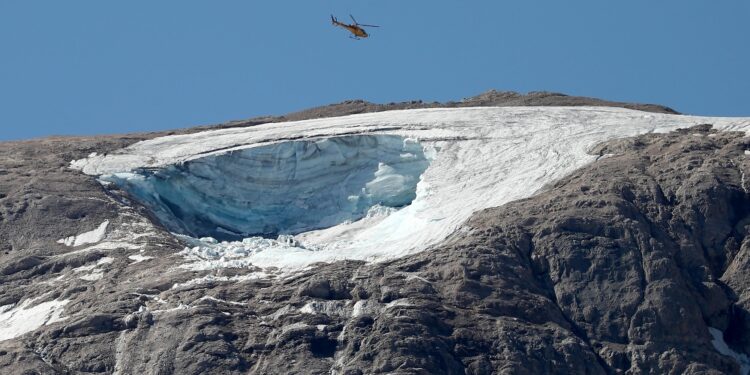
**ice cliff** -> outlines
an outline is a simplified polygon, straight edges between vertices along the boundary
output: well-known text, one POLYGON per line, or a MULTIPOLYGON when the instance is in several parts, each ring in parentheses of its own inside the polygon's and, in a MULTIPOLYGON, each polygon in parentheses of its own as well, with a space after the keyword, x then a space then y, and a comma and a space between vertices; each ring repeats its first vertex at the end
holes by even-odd
POLYGON ((158 169, 143 169, 132 172, 105 175, 102 179, 120 185, 154 211, 164 224, 172 231, 197 237, 211 237, 223 240, 236 240, 253 236, 277 236, 281 234, 297 234, 362 219, 373 206, 400 207, 408 205, 416 196, 416 186, 428 163, 422 148, 417 142, 397 136, 383 135, 356 135, 322 139, 288 141, 204 157, 158 169))

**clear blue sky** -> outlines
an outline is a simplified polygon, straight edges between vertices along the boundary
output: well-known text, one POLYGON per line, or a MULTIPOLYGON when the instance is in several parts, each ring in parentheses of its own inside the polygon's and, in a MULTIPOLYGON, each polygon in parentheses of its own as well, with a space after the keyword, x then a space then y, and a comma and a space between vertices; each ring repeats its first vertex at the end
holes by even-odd
POLYGON ((378 102, 410 100, 443 101, 458 99, 492 89, 524 92, 543 90, 615 100, 661 103, 688 114, 750 116, 750 0, 601 1, 467 0, 296 1, 200 0, 59 1, 1 0, 0 9, 0 140, 67 134, 100 134, 176 128, 292 111, 354 98, 378 102), (368 40, 354 41, 328 21, 331 12, 344 21, 351 12, 360 22, 381 25, 368 40))

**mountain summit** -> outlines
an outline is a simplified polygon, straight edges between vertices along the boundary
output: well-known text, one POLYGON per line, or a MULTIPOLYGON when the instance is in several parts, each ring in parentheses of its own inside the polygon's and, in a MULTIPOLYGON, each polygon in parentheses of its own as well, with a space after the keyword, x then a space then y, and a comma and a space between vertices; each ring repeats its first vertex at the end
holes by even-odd
POLYGON ((472 374, 515 373, 749 373, 750 354, 750 197, 745 174, 750 171, 750 118, 686 117, 664 106, 617 103, 550 93, 521 94, 491 91, 459 102, 374 104, 356 100, 291 114, 163 133, 47 139, 3 143, 0 165, 0 363, 7 373, 71 374, 85 373, 150 374, 387 373, 472 374))

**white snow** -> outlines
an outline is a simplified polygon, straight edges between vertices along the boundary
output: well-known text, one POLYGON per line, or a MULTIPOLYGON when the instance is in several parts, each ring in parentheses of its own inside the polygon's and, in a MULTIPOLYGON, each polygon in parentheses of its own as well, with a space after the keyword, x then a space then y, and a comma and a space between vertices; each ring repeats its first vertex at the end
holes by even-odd
POLYGON ((740 185, 744 192, 748 194, 748 190, 746 186, 746 176, 742 167, 742 166, 737 164, 734 160, 730 159, 729 158, 729 162, 735 167, 739 170, 741 178, 740 185))
POLYGON ((153 300, 156 302, 160 304, 167 304, 168 302, 157 295, 155 294, 146 294, 134 292, 131 294, 138 296, 147 297, 145 298, 153 300))
POLYGON ((238 306, 245 306, 248 304, 246 303, 238 302, 234 301, 230 301, 222 299, 217 298, 212 296, 203 296, 196 301, 200 301, 207 300, 218 302, 221 303, 225 303, 238 306))
POLYGON ((307 314, 323 314, 331 316, 336 316, 349 317, 352 309, 349 306, 351 301, 310 301, 301 308, 299 310, 300 313, 307 314))
POLYGON ((738 353, 731 349, 724 340, 722 331, 712 327, 708 327, 709 331, 713 338, 712 344, 717 351, 722 354, 730 357, 734 359, 740 366, 740 375, 747 375, 750 371, 750 358, 745 354, 738 353))
POLYGON ((96 281, 102 279, 103 275, 102 271, 97 270, 97 271, 79 277, 80 279, 88 281, 96 281))
POLYGON ((78 273, 92 270, 99 266, 106 264, 113 263, 114 259, 110 257, 103 257, 98 260, 95 264, 91 264, 89 265, 77 267, 72 270, 74 273, 78 273))
POLYGON ((54 300, 45 302, 29 307, 36 299, 27 299, 17 306, 12 305, 0 306, 0 341, 7 340, 35 330, 44 325, 64 320, 61 316, 64 310, 64 307, 70 300, 54 300))
POLYGON ((71 270, 75 273, 78 273, 83 272, 90 271, 97 267, 97 265, 96 264, 93 264, 89 265, 77 267, 71 270))
POLYGON ((95 250, 112 250, 116 249, 143 250, 144 245, 148 243, 151 239, 157 238, 159 234, 153 224, 143 217, 130 212, 129 209, 120 212, 120 223, 115 226, 109 226, 100 240, 96 243, 85 246, 67 254, 83 253, 95 250))
POLYGON ((221 276, 207 275, 200 278, 189 280, 183 283, 175 283, 171 289, 177 289, 185 287, 191 287, 207 283, 220 282, 235 282, 259 279, 263 279, 268 278, 274 276, 264 272, 254 272, 244 275, 230 276, 221 276))
POLYGON ((107 228, 110 221, 106 220, 99 225, 96 229, 80 234, 61 239, 56 242, 66 245, 74 247, 83 245, 96 243, 102 240, 105 236, 107 228))
POLYGON ((140 263, 140 262, 148 260, 155 258, 151 256, 146 256, 138 254, 134 254, 127 257, 135 262, 130 263, 133 264, 140 263))
POLYGON ((402 307, 414 306, 414 304, 409 301, 408 298, 400 298, 402 299, 397 299, 386 304, 385 309, 390 309, 395 307, 404 306, 402 307))
POLYGON ((79 276, 79 279, 90 281, 95 281, 99 280, 103 277, 104 271, 96 268, 102 265, 112 263, 114 260, 114 258, 108 257, 103 257, 94 264, 83 266, 78 267, 71 270, 75 273, 87 272, 92 270, 95 272, 88 273, 84 275, 79 276))
MULTIPOLYGON (((147 310, 151 312, 151 313, 155 315, 162 314, 171 313, 176 311, 193 309, 195 307, 187 305, 181 303, 177 306, 172 308, 164 309, 151 310, 142 306, 140 307, 144 310, 143 311, 147 310)), ((143 310, 139 310, 140 313, 143 310)))
MULTIPOLYGON (((349 259, 376 261, 386 260, 424 250, 438 243, 457 230, 473 212, 531 196, 542 187, 598 159, 585 152, 602 141, 654 132, 666 132, 699 124, 712 123, 717 130, 750 131, 750 118, 719 118, 655 114, 619 108, 591 107, 490 107, 392 111, 209 131, 192 134, 162 137, 140 142, 109 155, 98 155, 72 162, 71 167, 105 178, 119 175, 139 179, 139 171, 173 167, 178 171, 185 162, 224 155, 245 155, 244 150, 283 144, 302 139, 317 144, 323 140, 355 135, 395 136, 419 146, 429 164, 421 175, 415 189, 415 196, 408 206, 356 221, 343 221, 331 227, 296 234, 291 242, 254 238, 226 243, 196 240, 183 254, 191 261, 190 269, 213 269, 219 267, 278 267, 286 272, 302 269, 313 263, 349 259)), ((403 187, 400 181, 414 175, 398 174, 377 182, 389 191, 403 187)), ((289 148, 279 147, 278 159, 267 159, 268 163, 278 162, 291 154, 280 152, 289 148)), ((211 181, 217 185, 227 182, 220 179, 211 181)), ((215 180, 218 176, 212 169, 211 175, 215 180)), ((220 201, 225 197, 212 197, 220 201)))
POLYGON ((382 304, 376 301, 368 299, 369 300, 360 300, 355 303, 352 310, 351 316, 356 317, 360 316, 367 315, 377 316, 382 310, 382 304))

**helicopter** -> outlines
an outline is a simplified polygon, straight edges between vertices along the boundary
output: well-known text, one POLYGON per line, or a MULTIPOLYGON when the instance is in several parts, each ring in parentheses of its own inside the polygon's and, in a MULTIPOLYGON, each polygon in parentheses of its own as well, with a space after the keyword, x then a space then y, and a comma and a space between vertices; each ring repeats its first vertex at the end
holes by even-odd
POLYGON ((331 16, 332 25, 341 27, 347 30, 353 34, 350 38, 358 40, 361 38, 366 38, 370 35, 361 27, 380 27, 375 25, 371 25, 359 24, 354 18, 350 13, 353 24, 347 24, 340 22, 332 15, 331 16))

